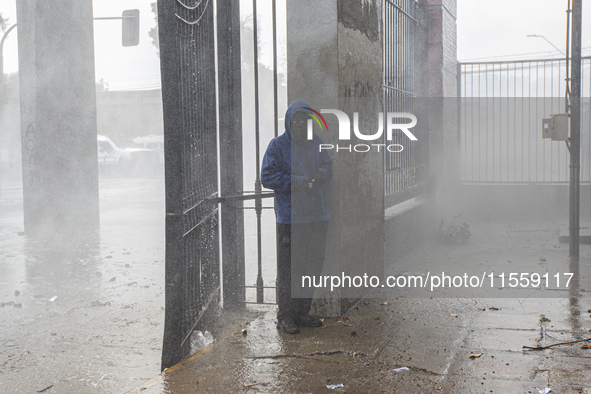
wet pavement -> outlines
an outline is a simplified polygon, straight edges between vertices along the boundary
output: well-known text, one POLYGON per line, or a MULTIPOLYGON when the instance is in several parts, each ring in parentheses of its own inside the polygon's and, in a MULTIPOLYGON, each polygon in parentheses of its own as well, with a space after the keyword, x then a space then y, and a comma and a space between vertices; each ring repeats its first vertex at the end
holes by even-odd
MULTIPOLYGON (((572 297, 568 292, 555 292, 551 298, 535 298, 538 292, 532 290, 526 295, 489 298, 445 298, 404 298, 402 293, 379 290, 375 297, 362 300, 342 318, 325 318, 322 328, 303 328, 299 335, 287 335, 277 332, 274 307, 263 312, 255 319, 235 326, 235 331, 220 338, 212 345, 132 391, 150 393, 323 393, 539 393, 551 388, 554 393, 591 393, 591 349, 581 349, 587 342, 563 345, 541 350, 525 350, 522 346, 539 347, 591 337, 591 302, 587 297, 572 297)), ((420 273, 430 268, 429 259, 445 260, 448 268, 455 264, 494 265, 494 269, 530 270, 537 268, 568 271, 571 263, 566 256, 567 246, 558 244, 556 224, 483 223, 472 227, 473 239, 465 244, 446 245, 432 240, 397 262, 390 272, 420 273)), ((584 245, 579 263, 583 277, 589 271, 591 247, 584 245)))
MULTIPOLYGON (((243 313, 222 313, 223 327, 212 330, 216 342, 159 375, 164 301, 164 207, 162 179, 101 179, 101 233, 31 239, 22 235, 22 206, 19 183, 3 182, 0 198, 0 347, 0 393, 38 392, 55 393, 234 393, 241 392, 264 393, 537 393, 549 386, 553 393, 591 393, 591 349, 582 349, 583 342, 530 351, 522 346, 543 346, 591 337, 591 304, 587 293, 573 294, 557 290, 551 298, 534 298, 540 293, 490 293, 485 297, 458 297, 461 293, 437 293, 434 298, 406 298, 404 291, 378 290, 352 308, 346 316, 325 318, 323 328, 305 328, 296 336, 284 335, 275 329, 275 307, 254 307, 243 313)), ((496 223, 471 223, 472 239, 465 244, 442 244, 433 237, 407 256, 393 263, 388 274, 424 274, 439 263, 447 269, 470 266, 475 269, 516 271, 553 270, 569 271, 574 264, 566 257, 568 246, 559 244, 556 223, 496 223)), ((581 245, 581 257, 578 263, 582 281, 591 277, 591 245, 581 245)))

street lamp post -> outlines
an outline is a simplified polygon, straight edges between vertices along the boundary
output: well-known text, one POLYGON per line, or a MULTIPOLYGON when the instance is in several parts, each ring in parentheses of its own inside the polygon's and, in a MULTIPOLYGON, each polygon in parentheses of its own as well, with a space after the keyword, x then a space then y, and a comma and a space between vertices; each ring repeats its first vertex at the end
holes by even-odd
POLYGON ((527 35, 527 37, 542 38, 552 46, 563 55, 565 56, 565 58, 567 57, 565 53, 550 41, 545 37, 543 35, 531 34, 532 35, 527 35))
POLYGON ((9 33, 15 28, 16 28, 17 24, 13 24, 5 33, 0 41, 0 85, 3 81, 3 73, 4 75, 3 68, 3 49, 4 43, 9 33))

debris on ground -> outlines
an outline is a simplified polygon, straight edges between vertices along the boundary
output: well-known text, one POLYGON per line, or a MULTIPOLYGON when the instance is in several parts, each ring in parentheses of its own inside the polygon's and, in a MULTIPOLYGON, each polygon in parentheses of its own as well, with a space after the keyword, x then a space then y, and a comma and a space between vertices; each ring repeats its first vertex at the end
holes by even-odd
POLYGON ((344 316, 339 316, 341 317, 338 317, 336 321, 337 323, 341 323, 347 320, 348 320, 348 318, 344 316))
POLYGON ((458 315, 456 314, 449 313, 449 316, 454 317, 456 317, 457 319, 458 315))
POLYGON ((18 356, 12 357, 4 360, 4 362, 7 362, 27 355, 31 353, 28 351, 18 356))
POLYGON ((332 389, 341 388, 345 386, 341 383, 338 384, 334 384, 326 385, 327 388, 332 389))
POLYGON ((379 303, 379 305, 388 305, 388 301, 384 301, 386 302, 379 303))
POLYGON ((191 355, 210 345, 214 342, 213 335, 208 331, 203 332, 199 330, 191 332, 190 342, 191 350, 191 355))
POLYGON ((261 384, 259 383, 252 383, 250 384, 244 384, 244 387, 247 388, 261 384))
POLYGON ((111 302, 109 301, 102 302, 97 300, 95 301, 93 301, 90 306, 93 307, 110 306, 111 306, 111 302))
POLYGON ((553 390, 549 387, 545 387, 544 389, 540 389, 539 392, 541 394, 546 394, 551 392, 553 390))
POLYGON ((470 353, 469 358, 474 359, 474 358, 478 358, 484 354, 482 353, 478 353, 480 354, 471 354, 470 353))
POLYGON ((44 392, 49 389, 53 387, 54 386, 52 383, 51 385, 40 388, 35 391, 40 393, 43 392, 44 392))
POLYGON ((527 349, 536 350, 540 350, 550 348, 555 346, 571 344, 583 342, 591 341, 591 337, 585 339, 572 341, 564 342, 557 343, 545 346, 539 346, 535 347, 527 346, 522 346, 522 348, 527 349))
POLYGON ((407 367, 398 367, 400 368, 396 368, 391 371, 395 372, 407 371, 411 370, 407 367))
POLYGON ((57 300, 58 296, 56 296, 58 295, 54 296, 50 299, 47 301, 52 302, 53 302, 57 300))
POLYGON ((465 221, 462 225, 459 225, 455 222, 457 218, 461 217, 462 213, 454 216, 452 220, 449 224, 445 230, 444 227, 445 221, 442 219, 439 226, 438 235, 440 239, 444 242, 449 243, 454 243, 458 241, 465 244, 471 236, 471 232, 468 230, 469 226, 465 221))
POLYGON ((113 282, 116 280, 116 276, 114 276, 108 281, 113 282))

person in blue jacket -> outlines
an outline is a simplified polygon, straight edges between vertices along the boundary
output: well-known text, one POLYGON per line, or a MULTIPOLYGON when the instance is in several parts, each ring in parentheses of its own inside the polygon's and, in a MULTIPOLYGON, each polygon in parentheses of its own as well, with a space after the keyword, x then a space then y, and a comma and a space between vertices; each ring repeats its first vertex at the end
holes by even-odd
POLYGON ((274 190, 277 225, 277 302, 279 307, 277 328, 287 334, 295 334, 299 332, 299 327, 318 327, 322 325, 321 320, 309 316, 314 288, 302 286, 302 275, 313 277, 321 274, 324 257, 329 216, 327 202, 322 185, 331 179, 331 161, 326 151, 320 151, 320 144, 324 143, 316 133, 310 141, 307 137, 307 122, 310 117, 309 105, 302 101, 296 100, 289 105, 285 117, 285 133, 271 140, 264 156, 261 171, 261 182, 264 187, 274 190))

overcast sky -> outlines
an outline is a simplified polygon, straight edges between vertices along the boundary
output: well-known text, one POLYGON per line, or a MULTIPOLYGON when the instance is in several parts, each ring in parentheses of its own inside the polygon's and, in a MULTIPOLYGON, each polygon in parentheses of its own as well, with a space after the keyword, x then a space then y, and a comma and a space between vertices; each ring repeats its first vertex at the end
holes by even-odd
MULTIPOLYGON (((541 38, 527 38, 531 34, 543 35, 555 45, 564 51, 565 46, 566 16, 567 0, 458 0, 458 57, 460 61, 473 60, 497 60, 513 58, 542 58, 561 56, 551 45, 541 38)), ((148 35, 149 29, 155 26, 154 17, 149 4, 154 0, 94 0, 94 17, 111 16, 120 16, 123 10, 136 8, 140 10, 140 46, 124 48, 121 45, 121 21, 94 21, 96 72, 96 80, 103 79, 109 84, 110 90, 155 88, 159 86, 159 59, 148 35)), ((7 74, 18 70, 17 49, 17 31, 13 31, 6 41, 4 51, 4 69, 7 74)), ((587 25, 591 24, 591 3, 586 2, 583 17, 583 42, 584 54, 591 55, 591 40, 588 36, 591 30, 587 25)), ((11 24, 16 22, 16 9, 15 0, 0 0, 0 11, 4 17, 10 18, 11 24)), ((268 13, 270 9, 270 0, 259 0, 259 12, 268 13)), ((242 16, 251 12, 252 6, 250 0, 242 0, 242 4, 249 5, 242 10, 242 16)))
MULTIPOLYGON (((555 56, 562 56, 547 42, 542 38, 526 37, 533 34, 542 35, 564 52, 566 47, 566 11, 568 4, 568 0, 458 0, 458 57, 459 61, 474 60, 498 60, 508 59, 503 55, 517 55, 510 58, 546 58, 555 56)), ((583 0, 583 54, 591 55, 591 41, 589 37, 591 21, 591 2, 583 0)))

